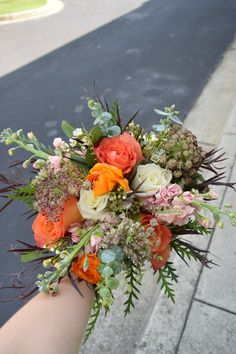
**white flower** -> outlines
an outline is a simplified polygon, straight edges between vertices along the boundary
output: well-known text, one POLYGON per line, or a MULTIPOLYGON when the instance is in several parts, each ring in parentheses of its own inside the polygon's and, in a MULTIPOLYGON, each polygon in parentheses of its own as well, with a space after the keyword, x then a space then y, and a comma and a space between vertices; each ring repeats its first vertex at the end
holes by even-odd
POLYGON ((74 139, 70 138, 69 141, 71 147, 75 147, 77 145, 77 141, 74 139))
POLYGON ((83 130, 80 128, 76 128, 73 132, 73 136, 76 137, 81 137, 79 136, 83 135, 83 130))
POLYGON ((135 192, 137 188, 137 190, 136 194, 142 197, 146 197, 151 196, 158 192, 159 188, 163 186, 166 186, 171 182, 172 176, 171 172, 167 170, 162 168, 158 165, 151 163, 153 164, 141 165, 138 166, 136 174, 132 183, 132 188, 135 192))
POLYGON ((27 135, 28 139, 32 140, 35 139, 35 136, 33 132, 31 131, 32 132, 28 132, 27 135))
POLYGON ((83 218, 87 219, 91 219, 98 220, 101 218, 104 213, 104 208, 105 210, 108 201, 109 195, 110 194, 108 194, 101 196, 96 196, 93 192, 92 190, 85 190, 81 189, 80 192, 80 199, 77 204, 77 206, 83 218))
POLYGON ((58 149, 60 149, 62 145, 64 142, 61 138, 57 137, 59 138, 55 138, 53 142, 54 147, 58 149))

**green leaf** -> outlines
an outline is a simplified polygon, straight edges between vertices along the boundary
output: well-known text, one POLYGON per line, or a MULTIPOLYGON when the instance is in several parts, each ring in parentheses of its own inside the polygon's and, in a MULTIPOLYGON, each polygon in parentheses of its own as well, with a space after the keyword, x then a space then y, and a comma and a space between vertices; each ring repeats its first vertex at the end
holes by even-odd
POLYGON ((121 127, 120 109, 119 104, 117 100, 116 100, 112 102, 111 111, 110 111, 113 117, 116 121, 119 127, 121 127))
POLYGON ((22 255, 21 258, 21 262, 30 262, 42 257, 45 253, 44 251, 33 251, 22 255))
POLYGON ((67 137, 70 138, 73 136, 73 132, 75 129, 75 127, 69 122, 65 120, 63 120, 61 124, 61 127, 67 137))
POLYGON ((103 136, 101 129, 97 126, 95 127, 93 127, 90 132, 90 135, 92 142, 94 145, 98 143, 99 141, 103 136))
POLYGON ((89 167, 93 167, 94 165, 94 163, 95 165, 97 161, 95 156, 91 151, 87 150, 86 155, 86 162, 89 167))
POLYGON ((77 155, 73 154, 75 155, 71 155, 70 157, 71 161, 75 162, 77 166, 78 165, 81 169, 87 170, 89 169, 89 165, 88 167, 86 160, 81 156, 77 155))

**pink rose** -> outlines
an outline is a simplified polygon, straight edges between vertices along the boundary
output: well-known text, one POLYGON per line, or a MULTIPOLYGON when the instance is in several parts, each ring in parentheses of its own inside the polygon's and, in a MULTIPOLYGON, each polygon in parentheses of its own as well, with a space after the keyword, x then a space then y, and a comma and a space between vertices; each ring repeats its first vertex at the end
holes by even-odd
POLYGON ((144 159, 140 145, 130 133, 125 132, 120 135, 109 138, 103 138, 95 149, 96 155, 99 162, 108 164, 116 167, 122 170, 123 174, 128 174, 134 168, 136 164, 144 159))

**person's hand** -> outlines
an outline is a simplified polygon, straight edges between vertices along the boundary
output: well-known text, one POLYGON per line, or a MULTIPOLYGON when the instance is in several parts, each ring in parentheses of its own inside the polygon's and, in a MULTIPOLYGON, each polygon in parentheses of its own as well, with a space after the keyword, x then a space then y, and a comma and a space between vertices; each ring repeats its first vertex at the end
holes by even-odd
POLYGON ((83 297, 75 290, 68 278, 66 278, 60 283, 58 295, 52 297, 51 295, 39 294, 30 301, 24 306, 1 328, 0 335, 0 354, 67 354, 77 354, 79 350, 84 334, 90 313, 94 297, 94 292, 84 281, 78 284, 80 290, 83 295, 83 297))

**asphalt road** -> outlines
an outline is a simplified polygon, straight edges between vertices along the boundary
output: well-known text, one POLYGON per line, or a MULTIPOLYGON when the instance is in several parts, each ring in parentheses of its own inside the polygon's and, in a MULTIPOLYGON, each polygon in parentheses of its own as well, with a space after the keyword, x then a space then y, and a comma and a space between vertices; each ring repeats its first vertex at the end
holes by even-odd
MULTIPOLYGON (((141 108, 140 121, 148 129, 157 118, 152 108, 176 103, 177 107, 182 113, 182 120, 186 116, 208 80, 221 60, 223 54, 235 36, 236 30, 236 0, 152 0, 136 10, 85 36, 74 41, 10 74, 3 77, 0 81, 0 105, 1 109, 0 128, 10 126, 14 129, 21 128, 27 131, 34 130, 44 143, 49 143, 52 138, 60 135, 60 120, 69 119, 78 125, 91 123, 84 99, 86 90, 92 93, 92 82, 96 79, 98 91, 109 99, 118 98, 122 106, 122 116, 125 122, 139 107, 141 108)), ((0 273, 14 272, 20 268, 18 258, 5 253, 9 244, 20 238, 32 243, 32 235, 30 229, 30 222, 23 219, 20 205, 5 211, 1 216, 0 273)), ((22 303, 0 304, 0 319, 2 324, 22 303)), ((9 161, 6 157, 4 148, 0 150, 0 168, 4 169, 9 161)), ((0 279, 3 284, 8 278, 2 274, 0 279)), ((10 291, 6 291, 1 297, 10 297, 10 291)))

